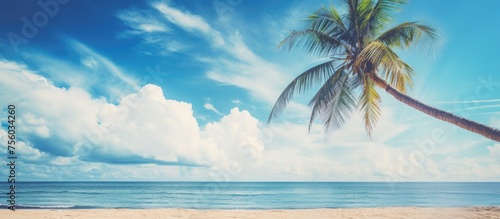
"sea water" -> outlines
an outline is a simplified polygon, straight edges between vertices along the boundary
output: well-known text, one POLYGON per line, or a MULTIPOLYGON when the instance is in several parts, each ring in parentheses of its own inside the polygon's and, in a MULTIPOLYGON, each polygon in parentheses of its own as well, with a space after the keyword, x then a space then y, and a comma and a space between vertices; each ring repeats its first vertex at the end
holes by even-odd
MULTIPOLYGON (((179 208, 202 209, 299 209, 322 208, 352 208, 408 206, 427 207, 500 206, 500 183, 427 183, 419 182, 415 183, 405 182, 398 183, 370 182, 22 182, 16 184, 16 208, 92 209, 97 208, 179 208)), ((3 202, 0 206, 7 208, 7 201, 8 183, 0 183, 0 190, 5 190, 1 196, 3 202)))

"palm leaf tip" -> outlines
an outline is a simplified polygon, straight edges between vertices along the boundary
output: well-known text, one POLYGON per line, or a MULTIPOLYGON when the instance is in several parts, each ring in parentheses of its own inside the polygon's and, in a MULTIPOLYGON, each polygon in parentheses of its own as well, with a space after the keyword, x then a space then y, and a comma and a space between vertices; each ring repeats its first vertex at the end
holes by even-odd
POLYGON ((359 108, 362 114, 365 125, 366 130, 369 136, 371 136, 373 129, 378 121, 381 115, 380 102, 380 97, 374 86, 374 82, 367 77, 369 76, 365 76, 363 90, 359 100, 359 108))
POLYGON ((317 65, 307 70, 295 78, 283 91, 278 98, 271 112, 267 122, 268 124, 271 123, 272 119, 276 117, 282 113, 291 99, 293 98, 296 93, 302 93, 308 90, 316 85, 324 82, 328 78, 335 73, 335 64, 333 60, 329 60, 325 62, 317 65))
POLYGON ((391 48, 399 48, 406 49, 414 46, 418 48, 422 51, 427 55, 434 55, 440 48, 443 43, 443 41, 435 29, 427 25, 421 24, 418 22, 405 22, 389 29, 382 33, 373 41, 379 41, 385 44, 391 48))

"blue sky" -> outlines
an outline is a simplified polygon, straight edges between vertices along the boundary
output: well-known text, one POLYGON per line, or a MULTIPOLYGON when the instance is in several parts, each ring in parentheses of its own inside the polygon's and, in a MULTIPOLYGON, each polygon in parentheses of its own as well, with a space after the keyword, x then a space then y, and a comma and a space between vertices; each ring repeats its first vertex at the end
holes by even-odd
MULTIPOLYGON (((6 143, 6 105, 15 104, 18 109, 19 155, 18 173, 21 180, 237 180, 386 181, 500 181, 500 144, 427 116, 396 101, 381 91, 383 117, 369 139, 357 114, 338 131, 324 136, 321 123, 314 124, 309 134, 307 130, 309 110, 307 106, 308 94, 297 96, 282 116, 269 126, 265 123, 275 100, 289 81, 322 58, 302 53, 298 50, 289 52, 276 49, 289 30, 300 29, 306 16, 329 1, 251 1, 247 0, 131 1, 22 0, 0 2, 0 97, 2 108, 0 139, 6 143)), ((414 89, 408 94, 428 104, 500 129, 500 68, 497 64, 500 34, 498 25, 500 2, 493 0, 447 2, 423 0, 409 2, 396 17, 396 22, 419 21, 437 28, 442 38, 442 44, 432 56, 416 49, 400 51, 400 55, 413 67, 416 73, 414 89)), ((7 174, 4 167, 0 172, 7 174)))

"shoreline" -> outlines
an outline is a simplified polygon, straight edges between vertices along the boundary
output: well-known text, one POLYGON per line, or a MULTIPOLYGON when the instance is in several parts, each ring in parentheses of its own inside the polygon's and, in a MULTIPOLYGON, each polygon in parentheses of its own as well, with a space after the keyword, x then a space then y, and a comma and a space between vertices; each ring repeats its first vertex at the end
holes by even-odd
POLYGON ((421 218, 491 218, 500 218, 500 206, 488 206, 486 207, 388 207, 366 208, 306 209, 287 209, 259 210, 201 210, 176 208, 156 209, 20 209, 13 211, 6 209, 0 211, 0 218, 13 218, 17 219, 40 218, 48 219, 63 218, 81 219, 88 218, 99 219, 122 218, 126 219, 139 218, 143 219, 162 218, 250 218, 333 218, 421 218))

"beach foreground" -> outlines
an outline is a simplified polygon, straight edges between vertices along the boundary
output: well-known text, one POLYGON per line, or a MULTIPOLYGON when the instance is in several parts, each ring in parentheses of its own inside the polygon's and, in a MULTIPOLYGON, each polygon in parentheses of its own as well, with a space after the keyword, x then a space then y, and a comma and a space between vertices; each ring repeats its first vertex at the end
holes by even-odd
POLYGON ((6 210, 0 211, 0 218, 21 219, 30 219, 34 218, 47 219, 65 218, 80 219, 92 218, 93 219, 102 219, 121 218, 126 219, 139 218, 143 219, 162 218, 198 218, 202 219, 209 218, 243 218, 247 219, 254 218, 319 218, 416 218, 464 218, 462 219, 496 218, 500 219, 500 207, 482 207, 460 208, 427 208, 405 207, 391 207, 387 208, 364 208, 342 209, 317 209, 295 210, 201 210, 179 209, 102 209, 70 210, 39 210, 23 209, 14 211, 6 210))

